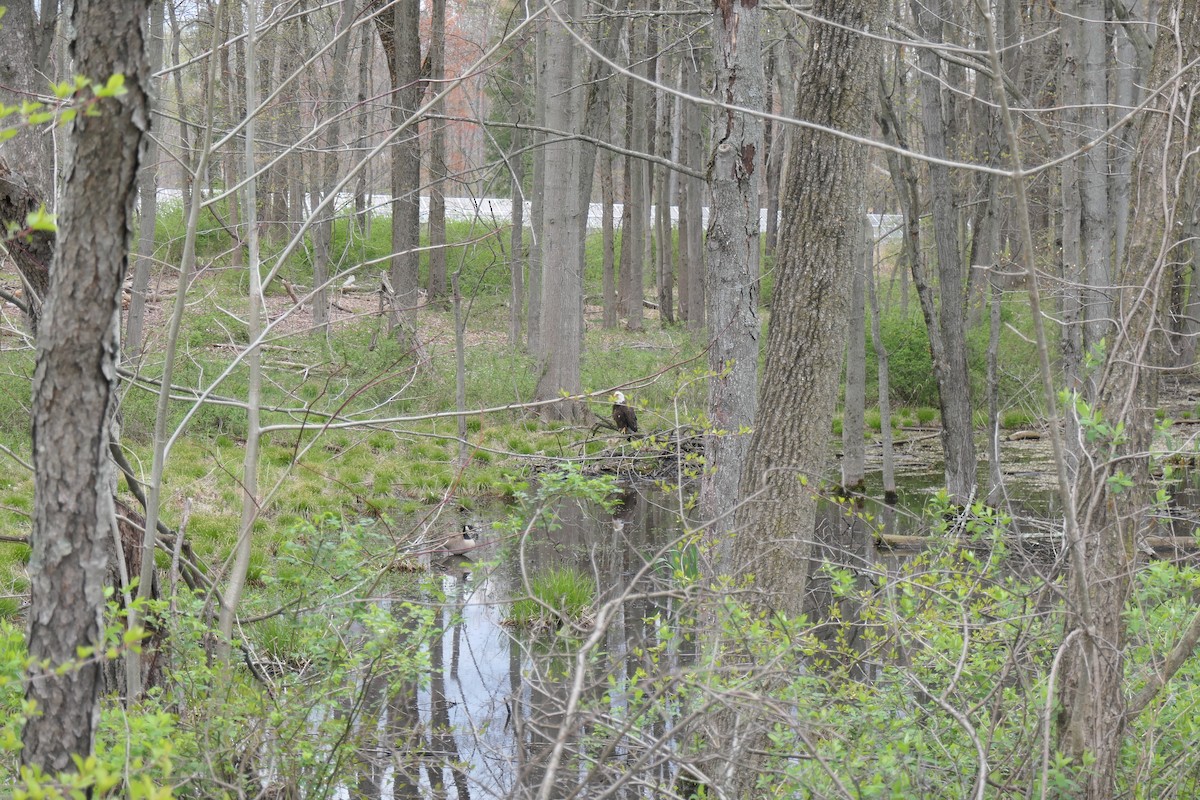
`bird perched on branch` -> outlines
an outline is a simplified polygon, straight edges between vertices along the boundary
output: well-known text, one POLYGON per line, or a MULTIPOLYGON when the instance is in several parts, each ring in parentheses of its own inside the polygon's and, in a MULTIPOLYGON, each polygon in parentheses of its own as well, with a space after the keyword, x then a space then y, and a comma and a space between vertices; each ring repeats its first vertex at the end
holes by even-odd
POLYGON ((623 433, 634 433, 638 432, 636 413, 632 407, 626 404, 626 396, 618 390, 613 396, 612 418, 618 430, 623 433))

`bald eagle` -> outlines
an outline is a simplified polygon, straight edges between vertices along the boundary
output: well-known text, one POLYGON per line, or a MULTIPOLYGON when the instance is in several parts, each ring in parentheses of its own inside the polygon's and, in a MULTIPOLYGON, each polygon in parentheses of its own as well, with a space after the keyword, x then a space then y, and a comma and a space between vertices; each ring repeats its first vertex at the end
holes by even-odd
POLYGON ((638 429, 636 414, 634 409, 626 404, 626 399, 623 393, 618 391, 613 396, 614 403, 612 409, 612 417, 618 430, 623 433, 636 433, 638 429))

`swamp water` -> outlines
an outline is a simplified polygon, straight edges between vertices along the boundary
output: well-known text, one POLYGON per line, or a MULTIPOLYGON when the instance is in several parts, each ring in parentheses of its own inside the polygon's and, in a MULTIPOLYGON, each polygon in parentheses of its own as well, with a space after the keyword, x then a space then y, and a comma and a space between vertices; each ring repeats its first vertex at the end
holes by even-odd
MULTIPOLYGON (((435 610, 443 633, 432 645, 428 678, 388 714, 417 732, 414 738, 389 744, 384 736, 377 757, 364 756, 357 787, 341 789, 339 797, 420 798, 643 798, 669 796, 678 770, 679 722, 684 713, 673 694, 687 679, 694 646, 677 633, 680 607, 685 594, 673 571, 687 568, 679 510, 682 499, 647 483, 624 485, 614 511, 576 500, 561 500, 555 508, 556 525, 538 527, 524 537, 506 537, 485 528, 469 557, 451 556, 434 565, 446 601, 435 610), (544 628, 538 632, 507 623, 513 600, 529 596, 529 582, 547 570, 566 568, 589 577, 597 589, 597 605, 607 609, 602 620, 590 619, 570 636, 544 628)), ((876 551, 874 532, 918 534, 920 508, 930 491, 912 474, 902 496, 912 511, 871 502, 856 515, 828 502, 821 513, 818 541, 850 541, 851 550, 832 554, 822 544, 821 556, 842 565, 864 567, 859 580, 868 581, 875 564, 891 572, 908 557, 904 552, 876 551)), ((831 595, 820 577, 810 583, 810 616, 817 624, 826 617, 831 595)))
MULTIPOLYGON (((679 512, 684 500, 647 483, 622 486, 619 504, 611 512, 592 504, 567 499, 556 506, 556 527, 539 526, 524 537, 504 536, 486 527, 469 557, 451 556, 434 566, 445 602, 435 607, 442 633, 430 649, 430 672, 384 715, 409 732, 405 740, 381 734, 379 752, 362 754, 356 786, 343 782, 338 797, 419 798, 672 798, 689 706, 677 693, 688 688, 695 646, 678 632, 681 607, 688 592, 675 570, 688 570, 679 512), (537 632, 507 623, 513 600, 529 596, 529 582, 544 570, 570 568, 594 581, 602 618, 589 620, 570 636, 547 628, 537 632)), ((878 549, 875 532, 901 537, 926 535, 929 521, 921 512, 941 481, 940 464, 922 457, 899 463, 900 503, 895 507, 871 500, 854 510, 825 502, 820 516, 816 557, 847 568, 861 588, 901 571, 915 550, 878 549)), ((1047 484, 1040 445, 1022 442, 1005 449, 1008 505, 1017 518, 1005 539, 1013 544, 1003 569, 1013 575, 1052 577, 1058 570, 1052 536, 1058 514, 1055 495, 1047 484)), ((819 572, 809 584, 808 612, 817 636, 839 637, 856 652, 856 609, 836 602, 827 575, 819 572)), ((1181 511, 1200 505, 1196 491, 1180 490, 1176 501, 1181 511)), ((851 674, 867 682, 878 676, 856 666, 851 674)), ((867 494, 882 494, 876 484, 867 494)))

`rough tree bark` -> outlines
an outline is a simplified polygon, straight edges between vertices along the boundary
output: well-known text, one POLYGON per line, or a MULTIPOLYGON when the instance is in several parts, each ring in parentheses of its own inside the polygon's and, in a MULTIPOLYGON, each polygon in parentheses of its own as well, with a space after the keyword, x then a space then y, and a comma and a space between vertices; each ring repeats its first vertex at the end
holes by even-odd
MULTIPOLYGON (((541 401, 554 400, 564 394, 577 394, 581 389, 580 358, 582 347, 582 244, 586 215, 580 207, 580 174, 581 152, 578 140, 564 139, 547 143, 545 147, 542 293, 540 334, 545 345, 539 354, 540 374, 534 399, 541 401)), ((555 99, 546 106, 546 127, 570 133, 579 132, 581 103, 574 39, 564 26, 579 18, 579 0, 546 0, 553 8, 548 15, 544 76, 547 84, 538 91, 555 99)), ((542 406, 542 416, 547 419, 576 420, 581 410, 577 402, 563 401, 542 406)))
MULTIPOLYGON (((808 128, 799 128, 792 141, 783 204, 784 212, 759 412, 738 495, 747 499, 736 515, 737 536, 732 539, 722 570, 740 578, 754 575, 754 591, 745 596, 755 610, 792 619, 803 612, 816 512, 815 481, 823 473, 846 335, 847 297, 861 237, 860 221, 868 154, 865 146, 808 128)), ((886 0, 816 0, 813 16, 830 24, 815 24, 810 31, 810 51, 801 74, 795 117, 861 137, 869 132, 879 43, 861 32, 877 32, 886 0)), ((771 723, 760 711, 754 719, 745 718, 750 752, 765 749, 771 723)), ((753 797, 757 769, 743 763, 739 768, 739 797, 753 797)))
MULTIPOLYGON (((763 498, 743 505, 737 516, 739 530, 727 566, 736 573, 757 575, 756 603, 789 614, 799 612, 815 511, 813 489, 800 485, 798 475, 815 480, 822 473, 845 341, 848 293, 861 231, 858 212, 862 202, 867 153, 863 146, 803 127, 793 139, 780 246, 759 413, 740 492, 743 498, 764 490, 763 498), (822 203, 806 202, 813 195, 825 199, 822 203)), ((814 14, 835 24, 816 26, 797 101, 796 117, 856 135, 867 133, 877 45, 858 31, 875 30, 883 0, 817 0, 814 14)))
POLYGON ((26 698, 36 703, 39 713, 25 725, 22 762, 50 772, 72 769, 72 755, 88 756, 92 751, 98 718, 102 672, 99 661, 84 659, 79 667, 57 675, 56 667, 79 660, 81 647, 102 651, 105 561, 115 522, 108 448, 108 423, 115 404, 121 292, 132 236, 133 207, 143 140, 149 124, 145 27, 149 0, 114 4, 92 0, 74 0, 69 46, 77 71, 101 84, 113 73, 125 74, 125 95, 100 102, 98 116, 79 115, 69 131, 59 235, 44 318, 38 337, 33 416, 35 495, 30 572, 31 599, 29 645, 31 664, 26 698))
MULTIPOLYGON (((716 542, 732 528, 742 470, 757 407, 757 376, 759 341, 757 266, 760 245, 759 200, 762 175, 763 126, 761 118, 720 107, 713 122, 716 140, 710 171, 710 223, 707 234, 707 315, 712 337, 709 353, 708 412, 711 429, 705 440, 706 468, 701 486, 701 511, 709 525, 707 533, 716 542)), ((761 42, 762 8, 726 0, 714 0, 713 36, 718 100, 730 106, 761 109, 764 104, 764 79, 761 42)))

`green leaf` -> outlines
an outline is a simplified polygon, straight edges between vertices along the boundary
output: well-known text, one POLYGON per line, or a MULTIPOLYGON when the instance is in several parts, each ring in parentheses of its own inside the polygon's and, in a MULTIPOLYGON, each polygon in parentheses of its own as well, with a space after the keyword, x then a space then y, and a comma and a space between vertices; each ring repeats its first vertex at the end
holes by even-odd
POLYGON ((37 210, 27 215, 26 220, 26 225, 28 229, 35 231, 52 232, 57 232, 56 215, 49 213, 44 204, 37 210))
POLYGON ((109 78, 104 87, 95 90, 95 95, 99 98, 120 96, 126 94, 125 83, 125 76, 120 73, 116 73, 109 78))

